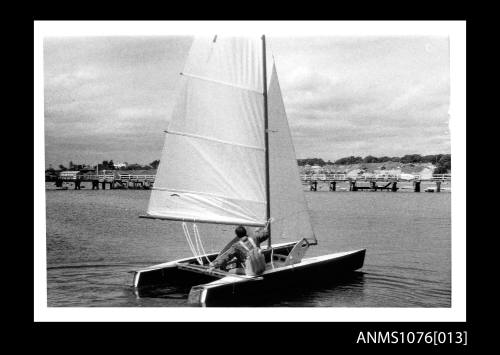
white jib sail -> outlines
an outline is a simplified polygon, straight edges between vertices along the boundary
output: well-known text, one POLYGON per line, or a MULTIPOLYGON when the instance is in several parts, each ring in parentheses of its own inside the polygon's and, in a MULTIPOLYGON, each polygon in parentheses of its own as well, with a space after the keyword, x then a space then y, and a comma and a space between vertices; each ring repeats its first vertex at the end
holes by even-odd
POLYGON ((216 37, 195 39, 182 74, 180 94, 176 103, 168 130, 147 212, 151 217, 179 220, 260 226, 266 223, 265 162, 262 71, 262 41, 258 39, 216 37))
POLYGON ((282 96, 276 69, 273 62, 272 72, 268 92, 269 143, 270 177, 270 198, 272 222, 272 235, 273 241, 279 241, 280 239, 297 240, 301 238, 316 240, 314 235, 304 194, 299 175, 299 171, 282 96))

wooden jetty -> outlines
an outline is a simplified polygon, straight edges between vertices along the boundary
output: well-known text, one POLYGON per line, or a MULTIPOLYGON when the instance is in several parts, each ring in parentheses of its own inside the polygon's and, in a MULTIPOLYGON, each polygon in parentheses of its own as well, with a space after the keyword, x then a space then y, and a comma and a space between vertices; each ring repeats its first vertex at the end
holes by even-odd
MULTIPOLYGON (((398 175, 384 175, 380 176, 372 175, 364 175, 353 177, 346 174, 323 174, 322 178, 318 178, 305 174, 301 176, 302 185, 308 185, 310 191, 318 191, 318 184, 328 184, 328 191, 341 191, 346 189, 339 189, 339 183, 347 184, 349 191, 388 191, 395 192, 399 190, 402 183, 412 183, 411 189, 415 192, 441 192, 443 182, 447 184, 451 183, 451 174, 435 174, 430 177, 422 177, 418 175, 414 175, 413 179, 403 179, 398 175), (434 187, 420 188, 423 182, 434 187)), ((155 179, 155 175, 144 175, 122 174, 117 173, 109 174, 81 174, 77 172, 65 172, 54 179, 45 181, 54 181, 57 188, 64 189, 63 183, 74 183, 74 190, 80 190, 82 182, 91 182, 92 190, 97 189, 101 189, 105 190, 107 184, 109 189, 152 189, 155 179)))
POLYGON ((74 190, 80 190, 83 182, 90 182, 92 185, 92 190, 96 189, 97 190, 101 189, 105 190, 107 184, 109 189, 149 189, 153 186, 155 179, 155 175, 143 175, 121 174, 60 174, 55 180, 55 185, 62 188, 64 183, 74 183, 74 190))
POLYGON ((430 183, 435 185, 435 187, 428 187, 423 191, 430 192, 441 192, 441 187, 442 183, 451 183, 451 174, 434 174, 430 177, 423 177, 419 175, 415 175, 410 179, 406 178, 402 179, 400 175, 383 175, 379 176, 373 175, 363 175, 355 177, 351 177, 346 174, 322 174, 322 178, 316 178, 311 175, 301 175, 302 185, 308 185, 310 191, 318 191, 318 184, 328 184, 328 191, 338 191, 338 183, 348 184, 350 191, 361 191, 365 190, 372 191, 390 191, 395 192, 399 190, 398 184, 405 183, 411 183, 414 192, 420 192, 422 182, 430 183))

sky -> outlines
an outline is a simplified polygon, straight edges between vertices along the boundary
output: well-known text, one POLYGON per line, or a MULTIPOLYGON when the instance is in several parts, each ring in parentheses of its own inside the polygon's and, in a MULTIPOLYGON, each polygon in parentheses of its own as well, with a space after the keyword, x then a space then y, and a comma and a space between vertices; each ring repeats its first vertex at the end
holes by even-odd
MULTIPOLYGON (((345 156, 401 156, 407 154, 427 154, 450 153, 449 115, 450 75, 448 38, 435 36, 349 37, 271 37, 266 40, 274 57, 297 158, 315 157, 333 161, 345 156)), ((192 41, 190 36, 100 37, 45 37, 44 42, 44 90, 45 166, 68 165, 69 161, 79 164, 93 164, 111 159, 115 162, 147 164, 159 158, 175 98, 178 81, 192 41)))

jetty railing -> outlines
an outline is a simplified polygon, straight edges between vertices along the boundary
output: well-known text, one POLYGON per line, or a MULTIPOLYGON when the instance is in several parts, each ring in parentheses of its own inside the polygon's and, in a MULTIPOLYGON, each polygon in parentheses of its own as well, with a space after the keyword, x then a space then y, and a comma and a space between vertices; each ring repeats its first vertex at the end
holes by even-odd
MULTIPOLYGON (((349 183, 349 191, 354 191, 370 189, 375 191, 380 190, 385 190, 398 191, 397 184, 401 182, 412 182, 415 192, 420 192, 420 183, 425 181, 435 183, 437 192, 441 191, 441 183, 451 183, 451 174, 428 174, 424 175, 418 174, 396 174, 386 173, 380 174, 366 173, 354 175, 334 173, 326 173, 322 174, 301 174, 301 178, 302 184, 310 185, 311 191, 317 191, 319 183, 329 184, 329 191, 337 191, 337 183, 349 183), (379 184, 383 181, 383 185, 379 184), (369 186, 365 186, 368 182, 369 186)), ((119 188, 140 188, 148 189, 152 188, 155 181, 155 174, 143 175, 110 173, 102 174, 88 173, 84 174, 76 172, 65 172, 55 177, 56 187, 63 187, 62 183, 74 183, 75 189, 81 189, 81 182, 92 182, 92 189, 99 189, 100 184, 104 190, 107 184, 110 189, 119 188)))
POLYGON ((155 181, 155 175, 140 175, 111 173, 101 174, 89 173, 69 172, 65 172, 54 178, 50 178, 55 182, 56 187, 63 188, 63 183, 74 183, 74 190, 81 190, 83 182, 92 182, 92 190, 96 189, 99 190, 99 184, 104 190, 107 184, 110 189, 127 189, 131 188, 138 189, 148 189, 152 188, 155 181))
MULTIPOLYGON (((386 181, 390 180, 423 181, 451 181, 451 174, 436 174, 424 176, 417 174, 368 174, 370 173, 354 176, 346 174, 301 174, 300 178, 303 182, 318 181, 349 181, 353 180, 360 181, 386 181)), ((64 181, 73 181, 77 180, 84 181, 95 181, 106 182, 121 181, 125 182, 142 181, 155 182, 155 175, 115 174, 68 174, 66 175, 61 175, 57 178, 64 181)))
POLYGON ((302 182, 321 181, 327 181, 325 182, 336 181, 390 181, 394 180, 399 181, 451 181, 451 174, 434 174, 430 175, 412 174, 376 174, 368 173, 360 174, 355 176, 346 174, 327 174, 301 174, 300 179, 301 177, 302 182))
POLYGON ((63 174, 57 178, 64 181, 76 181, 74 180, 83 181, 97 181, 101 182, 126 181, 145 181, 154 182, 155 178, 155 175, 144 175, 122 174, 63 174))
POLYGON ((143 180, 150 181, 154 181, 155 179, 155 175, 140 175, 124 174, 120 174, 119 176, 119 180, 126 181, 145 181, 143 180))
POLYGON ((451 174, 433 174, 432 179, 432 180, 436 181, 437 180, 447 181, 451 181, 451 174))

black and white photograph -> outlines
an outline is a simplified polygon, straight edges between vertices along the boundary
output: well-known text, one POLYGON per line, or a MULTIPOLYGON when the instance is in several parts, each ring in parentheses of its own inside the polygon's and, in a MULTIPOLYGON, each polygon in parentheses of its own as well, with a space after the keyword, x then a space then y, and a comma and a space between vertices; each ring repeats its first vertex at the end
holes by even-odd
POLYGON ((39 21, 35 23, 35 239, 35 318, 42 320, 80 319, 85 320, 187 320, 238 321, 242 318, 275 321, 465 321, 465 21, 346 21, 202 21, 73 22, 39 21))

